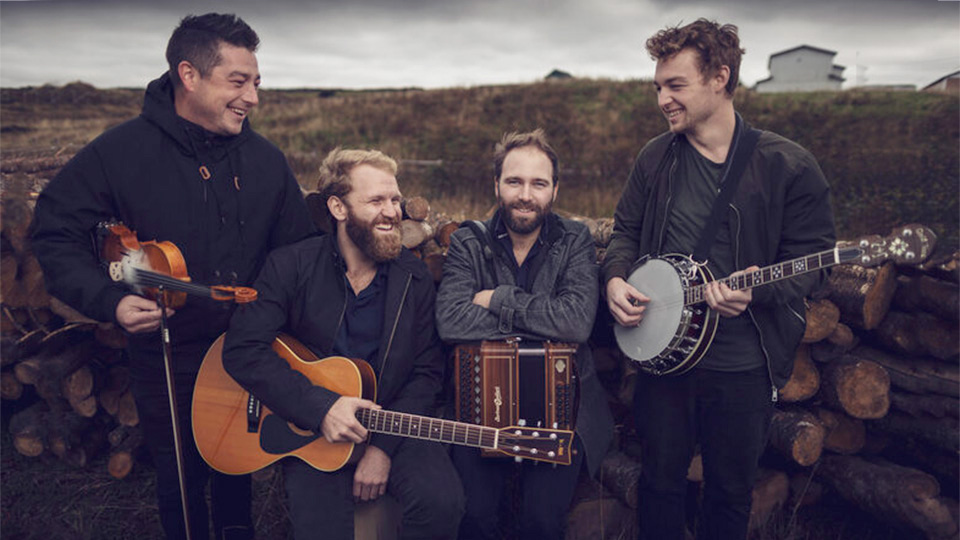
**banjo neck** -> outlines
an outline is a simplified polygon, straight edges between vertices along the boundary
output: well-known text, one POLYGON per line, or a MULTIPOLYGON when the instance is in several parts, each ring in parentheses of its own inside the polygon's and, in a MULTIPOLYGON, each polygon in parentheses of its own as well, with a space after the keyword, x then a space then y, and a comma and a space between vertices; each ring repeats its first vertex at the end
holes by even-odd
MULTIPOLYGON (((840 244, 831 249, 767 266, 755 271, 743 273, 716 280, 734 290, 739 290, 752 288, 842 264, 855 263, 866 267, 877 266, 889 260, 902 264, 919 264, 928 259, 935 245, 936 235, 929 228, 916 224, 910 224, 894 230, 887 238, 876 235, 863 237, 856 242, 840 244)), ((684 289, 684 306, 705 302, 705 290, 708 282, 684 289)))

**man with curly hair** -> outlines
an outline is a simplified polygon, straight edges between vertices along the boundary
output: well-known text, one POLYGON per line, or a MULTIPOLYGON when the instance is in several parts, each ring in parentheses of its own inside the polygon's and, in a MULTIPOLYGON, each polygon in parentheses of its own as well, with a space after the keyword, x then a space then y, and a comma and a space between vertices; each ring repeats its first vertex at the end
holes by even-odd
MULTIPOLYGON (((663 29, 646 42, 647 51, 657 63, 654 82, 669 131, 651 140, 640 152, 617 207, 614 232, 601 270, 609 309, 618 324, 628 327, 643 324, 652 284, 631 285, 625 281, 632 265, 641 257, 704 252, 700 261, 717 277, 750 270, 834 247, 835 237, 827 183, 814 157, 799 145, 770 132, 752 130, 736 112, 733 101, 742 53, 736 27, 701 19, 685 26, 663 29), (758 137, 728 206, 717 209, 717 226, 707 226, 724 182, 737 180, 728 170, 740 144, 747 148, 747 134, 758 137), (714 238, 702 243, 708 232, 714 238)), ((778 390, 791 376, 793 354, 805 328, 803 298, 821 284, 826 275, 822 270, 754 290, 733 290, 715 280, 706 287, 705 300, 720 316, 715 338, 697 367, 679 376, 638 375, 634 407, 638 431, 643 439, 639 513, 642 538, 659 540, 684 539, 685 475, 696 445, 700 444, 705 482, 697 539, 745 539, 754 482, 778 390)))

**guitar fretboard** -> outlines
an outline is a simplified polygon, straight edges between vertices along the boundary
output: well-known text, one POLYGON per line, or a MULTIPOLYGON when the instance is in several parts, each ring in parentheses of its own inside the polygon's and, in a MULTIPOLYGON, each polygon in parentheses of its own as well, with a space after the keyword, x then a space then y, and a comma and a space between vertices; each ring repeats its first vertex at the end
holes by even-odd
POLYGON ((497 449, 498 429, 400 412, 364 408, 357 410, 356 415, 361 424, 371 431, 388 434, 489 449, 497 449))
MULTIPOLYGON (((755 271, 717 280, 733 290, 752 288, 793 277, 857 259, 863 253, 859 248, 853 247, 833 249, 771 265, 755 271)), ((707 283, 685 289, 685 306, 705 302, 705 290, 707 283)))

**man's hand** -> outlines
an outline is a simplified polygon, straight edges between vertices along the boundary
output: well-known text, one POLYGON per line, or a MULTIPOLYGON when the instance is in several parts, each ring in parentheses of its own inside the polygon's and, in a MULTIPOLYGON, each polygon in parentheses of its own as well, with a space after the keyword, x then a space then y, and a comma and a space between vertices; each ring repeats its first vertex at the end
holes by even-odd
MULTIPOLYGON (((705 290, 705 298, 710 308, 716 310, 722 317, 735 317, 741 314, 747 307, 752 300, 752 289, 731 290, 728 286, 717 281, 714 281, 707 284, 705 290)), ((734 272, 730 277, 734 277, 743 274, 759 270, 759 266, 752 266, 743 271, 734 272)))
POLYGON ((489 309, 490 303, 494 290, 492 289, 478 291, 473 298, 472 302, 485 308, 485 309, 489 309))
MULTIPOLYGON (((128 295, 123 297, 117 305, 115 314, 118 324, 129 333, 142 333, 154 331, 159 328, 161 320, 161 310, 155 301, 136 295, 128 295)), ((168 307, 166 311, 168 318, 176 312, 168 307)))
POLYGON ((368 433, 366 428, 356 419, 356 411, 360 408, 380 409, 382 407, 371 401, 354 397, 340 396, 334 403, 327 412, 321 424, 321 430, 325 439, 330 442, 345 442, 362 443, 366 438, 368 433))
POLYGON ((389 456, 376 446, 368 445, 363 456, 358 463, 354 476, 353 495, 355 500, 366 501, 375 499, 385 494, 391 465, 391 460, 389 456))
POLYGON ((614 277, 607 282, 606 293, 609 310, 617 322, 623 326, 637 326, 643 318, 643 314, 646 308, 645 304, 651 299, 619 277, 614 277))

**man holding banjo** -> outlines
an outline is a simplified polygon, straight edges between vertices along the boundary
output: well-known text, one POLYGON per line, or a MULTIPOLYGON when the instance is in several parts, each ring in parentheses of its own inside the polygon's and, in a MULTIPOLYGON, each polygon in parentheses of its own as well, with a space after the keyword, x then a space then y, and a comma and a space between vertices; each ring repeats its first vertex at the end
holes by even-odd
POLYGON ((615 328, 619 345, 640 367, 633 409, 643 444, 639 515, 643 539, 684 539, 685 475, 696 444, 701 444, 705 486, 697 539, 746 538, 752 490, 778 390, 790 377, 794 351, 805 329, 803 298, 821 284, 827 273, 797 268, 799 276, 754 290, 742 287, 741 274, 760 277, 759 267, 834 248, 835 236, 827 182, 811 153, 777 134, 751 129, 735 111, 733 101, 742 53, 736 27, 701 19, 685 26, 665 28, 646 41, 647 52, 657 61, 655 84, 669 131, 649 141, 638 156, 615 212, 615 227, 602 269, 608 306, 619 326, 615 328), (711 280, 732 275, 735 279, 711 280))

